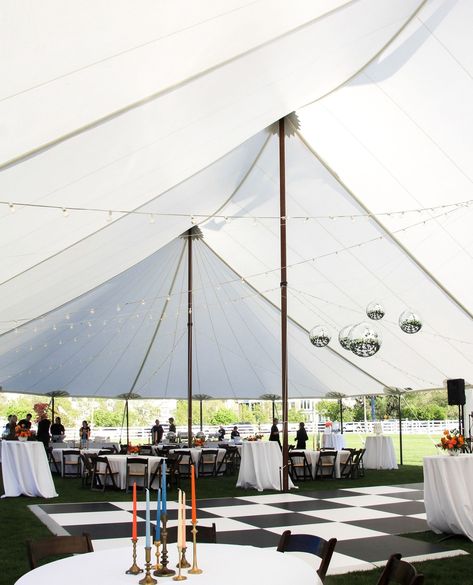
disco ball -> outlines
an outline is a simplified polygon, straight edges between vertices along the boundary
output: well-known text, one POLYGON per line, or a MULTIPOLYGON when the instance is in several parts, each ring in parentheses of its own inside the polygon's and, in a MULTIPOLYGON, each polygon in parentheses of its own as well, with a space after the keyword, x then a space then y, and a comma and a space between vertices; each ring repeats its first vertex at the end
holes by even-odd
POLYGON ((382 319, 385 315, 385 311, 384 307, 378 302, 374 301, 370 303, 369 303, 367 307, 366 308, 366 313, 369 318, 373 320, 378 320, 382 319))
POLYGON ((363 322, 356 325, 351 329, 350 334, 351 343, 350 346, 351 351, 356 355, 360 357, 369 357, 374 355, 381 348, 381 337, 379 333, 373 329, 371 325, 363 322))
POLYGON ((410 334, 414 334, 418 332, 422 327, 422 323, 419 315, 411 310, 406 310, 399 316, 399 325, 402 330, 406 333, 410 334))
POLYGON ((338 338, 339 340, 340 345, 345 349, 349 351, 351 350, 351 343, 350 334, 351 330, 353 327, 352 323, 351 325, 346 326, 340 330, 338 338))
POLYGON ((331 335, 327 327, 322 325, 318 325, 311 329, 309 333, 309 338, 312 344, 317 347, 325 347, 329 342, 331 338, 331 335))

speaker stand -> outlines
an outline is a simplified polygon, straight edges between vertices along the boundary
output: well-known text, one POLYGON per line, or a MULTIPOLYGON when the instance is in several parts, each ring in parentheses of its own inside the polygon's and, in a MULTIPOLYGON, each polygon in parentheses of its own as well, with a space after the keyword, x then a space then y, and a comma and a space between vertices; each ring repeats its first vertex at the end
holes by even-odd
POLYGON ((458 415, 459 425, 458 427, 460 434, 464 436, 464 425, 463 421, 464 411, 464 405, 460 405, 459 403, 458 408, 458 415))

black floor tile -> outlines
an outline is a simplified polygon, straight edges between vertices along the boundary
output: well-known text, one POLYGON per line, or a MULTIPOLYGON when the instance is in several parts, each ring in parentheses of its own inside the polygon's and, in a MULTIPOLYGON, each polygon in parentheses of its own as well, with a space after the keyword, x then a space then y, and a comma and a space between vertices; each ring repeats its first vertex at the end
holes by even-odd
MULTIPOLYGON (((278 544, 280 537, 278 534, 261 529, 234 531, 229 531, 217 533, 217 542, 220 544, 228 544, 249 545, 262 548, 276 548, 278 544)), ((234 562, 238 562, 238 558, 236 558, 234 562)))
POLYGON ((400 515, 412 515, 416 514, 425 513, 425 507, 423 502, 415 501, 407 501, 403 502, 395 503, 380 504, 382 505, 365 506, 373 509, 400 515))
POLYGON ((299 513, 283 513, 279 514, 264 514, 234 518, 236 520, 260 528, 287 527, 305 524, 315 524, 324 523, 328 520, 321 519, 317 519, 307 515, 299 513))
POLYGON ((327 485, 327 489, 322 490, 318 491, 308 492, 304 491, 299 494, 298 495, 310 498, 320 499, 335 498, 351 496, 359 496, 361 493, 348 490, 335 489, 330 489, 331 480, 324 480, 324 485, 327 485))
MULTIPOLYGON (((122 538, 127 537, 131 538, 132 525, 130 521, 124 523, 102 524, 74 525, 66 526, 65 528, 70 535, 80 535, 85 532, 91 535, 92 540, 98 539, 122 538)), ((137 530, 138 536, 145 536, 146 527, 144 522, 137 522, 137 530)), ((151 531, 155 530, 154 526, 152 526, 151 531)))
POLYGON ((414 532, 421 532, 429 530, 429 528, 426 521, 421 519, 405 517, 406 516, 394 516, 396 517, 373 519, 360 520, 355 522, 344 522, 352 525, 382 532, 389 534, 396 535, 414 532))
POLYGON ((415 501, 424 499, 424 492, 421 490, 413 490, 413 491, 388 494, 394 497, 407 500, 411 500, 415 501))
POLYGON ((392 535, 359 539, 354 539, 342 541, 338 541, 336 548, 336 552, 351 556, 369 562, 379 562, 386 561, 393 552, 400 553, 404 556, 412 556, 429 554, 451 550, 446 547, 436 544, 419 541, 409 538, 392 535))
POLYGON ((235 498, 217 498, 213 499, 201 499, 197 500, 196 504, 198 508, 220 507, 237 506, 246 505, 250 504, 250 502, 242 500, 235 498))
POLYGON ((41 509, 48 514, 73 513, 98 512, 107 511, 117 511, 122 509, 109 502, 97 502, 95 503, 81 503, 59 504, 54 504, 40 505, 41 509))
POLYGON ((285 503, 271 504, 271 507, 294 511, 295 512, 313 511, 329 509, 344 508, 351 507, 345 504, 335 503, 330 501, 313 499, 308 501, 289 502, 285 503))

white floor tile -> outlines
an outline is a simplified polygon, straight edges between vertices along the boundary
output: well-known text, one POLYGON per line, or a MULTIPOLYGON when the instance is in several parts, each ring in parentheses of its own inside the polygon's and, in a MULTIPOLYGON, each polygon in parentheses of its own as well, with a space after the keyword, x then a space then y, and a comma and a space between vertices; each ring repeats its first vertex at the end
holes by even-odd
POLYGON ((398 503, 406 503, 405 499, 387 496, 379 495, 362 495, 358 496, 351 496, 336 498, 328 498, 326 501, 343 504, 351 506, 372 506, 389 504, 398 503))
POLYGON ((267 504, 284 503, 290 502, 309 501, 314 499, 302 495, 294 494, 269 494, 265 495, 257 496, 239 497, 235 499, 255 503, 267 504))
POLYGON ((415 490, 409 488, 405 488, 401 486, 368 486, 370 487, 352 488, 344 488, 339 491, 345 491, 356 492, 362 494, 368 494, 379 495, 401 493, 411 492, 415 490))
MULTIPOLYGON (((99 511, 95 512, 91 512, 75 513, 71 514, 67 513, 55 514, 51 514, 50 518, 62 526, 68 526, 94 524, 108 524, 126 522, 131 524, 132 520, 132 516, 129 512, 123 511, 99 511)), ((137 522, 143 522, 145 521, 138 517, 137 522)))
MULTIPOLYGON (((244 505, 239 506, 215 507, 202 508, 202 510, 221 516, 234 518, 248 516, 275 514, 276 512, 275 508, 271 506, 254 504, 244 505)), ((281 509, 276 511, 279 513, 290 513, 291 511, 281 509)))
POLYGON ((304 511, 303 514, 311 516, 321 518, 332 521, 341 522, 348 522, 352 521, 374 519, 394 517, 399 515, 368 508, 356 507, 347 507, 343 508, 327 509, 311 511, 304 511))
POLYGON ((324 523, 294 526, 287 526, 266 528, 266 530, 279 534, 289 529, 292 533, 309 534, 319 536, 327 540, 331 538, 335 537, 340 541, 362 538, 367 538, 379 536, 385 536, 386 533, 337 522, 326 522, 324 523))

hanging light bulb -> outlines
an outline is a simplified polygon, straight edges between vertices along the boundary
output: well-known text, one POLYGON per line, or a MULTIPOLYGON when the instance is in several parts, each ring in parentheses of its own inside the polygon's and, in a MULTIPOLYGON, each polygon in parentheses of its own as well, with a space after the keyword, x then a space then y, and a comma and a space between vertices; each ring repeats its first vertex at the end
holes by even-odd
POLYGON ((317 347, 325 347, 329 342, 331 338, 331 335, 328 328, 323 325, 318 325, 310 330, 309 334, 309 338, 312 344, 317 347))
POLYGON ((350 334, 352 327, 353 329, 353 324, 351 324, 341 329, 338 336, 340 345, 345 349, 349 351, 351 350, 351 341, 350 334))

